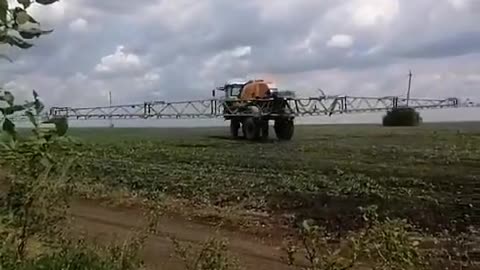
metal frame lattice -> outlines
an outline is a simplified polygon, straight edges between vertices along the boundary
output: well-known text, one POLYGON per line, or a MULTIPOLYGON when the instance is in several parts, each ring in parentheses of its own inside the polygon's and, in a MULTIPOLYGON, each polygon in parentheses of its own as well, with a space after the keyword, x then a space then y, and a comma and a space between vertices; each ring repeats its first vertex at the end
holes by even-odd
MULTIPOLYGON (((107 119, 142 119, 155 118, 159 119, 166 118, 172 119, 195 118, 212 118, 234 116, 250 116, 246 113, 241 113, 230 107, 224 106, 227 101, 223 99, 207 99, 203 100, 182 101, 170 102, 160 101, 121 105, 77 108, 67 107, 52 107, 48 113, 48 118, 65 117, 72 120, 107 119)), ((294 116, 313 116, 354 113, 375 112, 384 111, 407 106, 407 99, 398 97, 366 97, 344 96, 320 96, 322 97, 299 98, 291 98, 287 100, 294 116)), ((467 103, 460 103, 457 98, 437 99, 423 99, 409 99, 409 107, 417 109, 433 109, 467 107, 480 107, 479 104, 467 103)), ((266 100, 256 100, 255 103, 260 109, 260 114, 274 116, 270 111, 269 107, 272 103, 270 98, 266 100)), ((240 103, 247 101, 236 101, 240 103)))

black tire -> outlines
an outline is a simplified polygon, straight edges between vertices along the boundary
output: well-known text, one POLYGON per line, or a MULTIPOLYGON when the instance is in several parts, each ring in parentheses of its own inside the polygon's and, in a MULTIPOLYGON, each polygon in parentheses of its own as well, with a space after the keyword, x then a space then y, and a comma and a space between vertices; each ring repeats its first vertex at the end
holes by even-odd
POLYGON ((232 137, 232 138, 237 139, 239 136, 240 121, 232 119, 230 123, 230 133, 232 137))
POLYGON ((294 132, 294 124, 293 120, 277 120, 276 122, 275 120, 274 128, 276 135, 279 140, 291 140, 293 136, 294 132))
POLYGON ((245 119, 243 123, 244 130, 244 134, 247 140, 258 140, 260 136, 260 127, 257 123, 254 118, 250 117, 246 119, 245 119))
POLYGON ((269 134, 269 128, 268 121, 262 121, 261 124, 261 136, 262 140, 268 140, 269 134))

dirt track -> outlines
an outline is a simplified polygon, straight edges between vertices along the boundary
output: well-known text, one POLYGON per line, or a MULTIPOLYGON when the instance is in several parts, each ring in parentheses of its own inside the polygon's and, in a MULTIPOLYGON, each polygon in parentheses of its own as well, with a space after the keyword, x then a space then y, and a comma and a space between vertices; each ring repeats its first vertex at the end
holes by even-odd
MULTIPOLYGON (((284 255, 280 249, 281 241, 264 239, 249 234, 221 229, 197 223, 183 218, 166 215, 161 215, 157 229, 158 235, 150 235, 142 255, 148 269, 170 269, 175 270, 186 269, 180 260, 173 256, 174 247, 169 237, 173 237, 184 243, 199 244, 212 236, 224 237, 228 239, 231 254, 239 259, 241 265, 246 269, 277 269, 292 269, 280 259, 284 255)), ((130 208, 109 207, 103 206, 98 201, 82 200, 75 200, 70 204, 70 209, 73 220, 72 224, 74 232, 85 233, 90 237, 110 241, 116 239, 123 239, 129 236, 133 229, 138 229, 145 224, 145 220, 140 209, 130 208)), ((0 191, 4 192, 5 186, 0 182, 0 191)), ((4 174, 0 170, 0 181, 4 174)))
MULTIPOLYGON (((177 217, 161 216, 159 224, 159 235, 149 237, 143 256, 148 267, 152 269, 185 269, 179 261, 171 256, 173 251, 173 246, 169 236, 173 236, 183 242, 198 243, 215 234, 228 238, 231 253, 239 259, 241 264, 247 269, 292 269, 280 260, 282 255, 279 242, 275 243, 270 240, 263 240, 243 233, 220 230, 204 225, 199 224, 177 217)), ((111 237, 115 235, 121 238, 126 236, 132 228, 138 228, 144 220, 140 211, 132 209, 106 208, 92 201, 78 201, 73 203, 71 209, 75 222, 73 223, 76 229, 86 232, 90 236, 111 237)))

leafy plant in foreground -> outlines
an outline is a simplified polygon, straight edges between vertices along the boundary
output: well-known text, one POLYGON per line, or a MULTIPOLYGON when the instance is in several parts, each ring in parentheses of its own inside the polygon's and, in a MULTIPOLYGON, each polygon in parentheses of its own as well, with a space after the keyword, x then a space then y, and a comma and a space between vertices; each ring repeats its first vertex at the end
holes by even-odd
POLYGON ((107 270, 137 270, 142 269, 136 257, 136 249, 131 249, 132 245, 117 246, 113 246, 105 248, 93 248, 91 244, 88 244, 84 241, 80 239, 75 241, 68 241, 62 242, 61 246, 53 252, 44 253, 34 257, 19 262, 11 259, 15 256, 5 257, 11 261, 2 260, 1 264, 3 270, 39 270, 43 269, 56 270, 72 269, 107 270), (126 262, 125 258, 131 259, 126 262))
MULTIPOLYGON (((51 5, 59 0, 17 0, 18 6, 11 8, 7 0, 0 0, 0 44, 6 44, 23 49, 27 49, 33 46, 31 42, 26 40, 32 40, 33 38, 37 38, 43 35, 51 33, 54 30, 44 30, 40 28, 40 23, 27 13, 28 8, 32 6, 32 4, 37 3, 43 5, 51 5)), ((11 59, 4 55, 2 55, 3 58, 9 60, 11 63, 11 59)))
MULTIPOLYGON (((119 245, 112 244, 104 248, 94 248, 82 242, 74 242, 68 238, 68 219, 67 210, 73 186, 68 177, 68 170, 73 163, 76 153, 72 150, 70 142, 66 136, 68 125, 66 119, 54 119, 41 123, 38 119, 44 107, 34 90, 34 101, 21 105, 14 105, 14 97, 10 92, 4 93, 0 98, 6 105, 1 108, 2 140, 0 144, 8 160, 9 168, 14 174, 7 179, 7 193, 2 202, 0 221, 0 239, 2 243, 0 250, 0 269, 7 269, 109 269, 128 270, 139 269, 143 263, 138 258, 139 252, 151 227, 119 245), (31 137, 19 137, 13 122, 9 117, 14 112, 24 112, 33 126, 31 137), (27 252, 33 242, 40 244, 41 253, 37 255, 27 252)), ((154 219, 155 215, 149 214, 154 219)))
MULTIPOLYGON (((0 269, 98 269, 129 270, 138 269, 141 264, 137 261, 139 245, 144 244, 137 239, 144 239, 144 235, 127 242, 120 246, 112 245, 101 252, 83 243, 66 242, 63 236, 67 219, 68 200, 72 186, 68 179, 68 171, 73 162, 73 157, 76 153, 70 146, 70 141, 65 136, 69 127, 66 119, 55 119, 42 123, 38 122, 44 107, 37 94, 33 91, 34 100, 21 105, 15 104, 15 98, 11 91, 0 91, 0 161, 13 173, 1 186, 3 192, 5 188, 7 193, 0 198, 0 240, 2 244, 0 248, 0 269), (13 120, 14 116, 22 113, 26 116, 34 127, 32 131, 33 136, 21 138, 13 120), (34 243, 39 244, 40 254, 34 254, 29 248, 34 243)), ((52 32, 54 30, 42 30, 38 21, 28 14, 27 9, 34 4, 49 5, 59 0, 17 0, 18 6, 12 7, 8 0, 0 0, 0 44, 7 44, 24 50, 33 46, 30 40, 52 32)), ((8 56, 0 54, 0 57, 12 62, 8 56)))
POLYGON ((323 227, 308 224, 308 221, 304 221, 301 228, 299 244, 295 244, 294 242, 290 242, 286 248, 287 262, 290 265, 295 265, 297 261, 296 257, 299 253, 303 254, 304 260, 306 262, 306 266, 301 268, 303 270, 343 270, 352 269, 356 266, 359 252, 359 242, 353 235, 345 239, 336 239, 329 234, 323 227), (332 244, 333 241, 337 244, 332 244))
POLYGON ((410 227, 406 222, 399 220, 391 220, 387 219, 386 221, 375 223, 372 227, 361 233, 361 252, 367 262, 374 265, 373 269, 383 269, 387 270, 402 269, 430 269, 428 252, 420 250, 419 245, 419 241, 412 240, 409 234, 410 227))
POLYGON ((321 226, 311 225, 305 221, 300 231, 300 239, 297 244, 290 242, 286 249, 288 261, 290 265, 294 265, 297 260, 295 256, 302 253, 307 265, 304 270, 338 270, 355 269, 360 266, 366 267, 368 269, 383 269, 387 270, 402 269, 429 269, 428 253, 420 250, 418 241, 412 240, 409 234, 410 226, 403 221, 395 220, 378 221, 378 216, 376 212, 376 206, 363 209, 365 221, 367 225, 362 229, 342 238, 334 238, 329 234, 321 226))
POLYGON ((184 246, 177 240, 173 238, 172 240, 175 248, 175 254, 183 263, 186 270, 239 270, 241 269, 236 259, 227 253, 227 241, 215 238, 210 238, 201 245, 197 252, 195 252, 195 248, 191 245, 184 246))
POLYGON ((8 190, 4 203, 1 225, 7 230, 4 236, 13 240, 16 251, 16 255, 20 260, 24 258, 29 239, 40 236, 50 236, 58 233, 59 226, 64 219, 69 193, 69 185, 66 173, 74 158, 60 159, 53 154, 52 148, 62 147, 64 140, 62 140, 68 128, 65 118, 52 121, 53 125, 46 128, 37 120, 44 107, 35 91, 33 93, 34 101, 21 105, 15 105, 13 95, 9 92, 4 92, 0 98, 7 105, 0 109, 2 116, 1 120, 2 128, 0 146, 3 146, 3 152, 8 159, 13 175, 7 184, 8 190), (34 127, 32 131, 33 137, 19 138, 14 122, 8 117, 17 111, 23 111, 34 127))

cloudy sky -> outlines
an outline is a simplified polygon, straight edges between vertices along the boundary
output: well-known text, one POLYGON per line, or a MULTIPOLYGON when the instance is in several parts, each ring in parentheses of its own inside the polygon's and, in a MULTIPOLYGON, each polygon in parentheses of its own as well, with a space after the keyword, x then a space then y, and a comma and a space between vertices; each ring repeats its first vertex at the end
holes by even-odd
POLYGON ((456 96, 480 99, 480 0, 250 0, 237 1, 225 0, 143 0, 129 1, 107 0, 61 0, 52 6, 32 6, 31 12, 42 24, 44 28, 54 28, 54 32, 35 41, 35 47, 27 50, 0 48, 14 60, 14 65, 4 61, 0 68, 0 81, 5 87, 21 93, 36 89, 49 106, 91 106, 108 104, 108 91, 112 91, 115 103, 141 102, 147 100, 170 100, 208 98, 213 87, 232 77, 261 77, 275 80, 280 88, 294 89, 302 96, 316 95, 319 87, 329 94, 340 94, 378 96, 405 94, 409 68, 414 72, 413 97, 443 97, 456 96))

